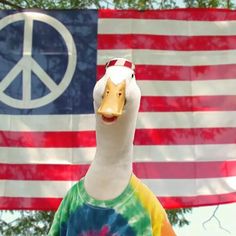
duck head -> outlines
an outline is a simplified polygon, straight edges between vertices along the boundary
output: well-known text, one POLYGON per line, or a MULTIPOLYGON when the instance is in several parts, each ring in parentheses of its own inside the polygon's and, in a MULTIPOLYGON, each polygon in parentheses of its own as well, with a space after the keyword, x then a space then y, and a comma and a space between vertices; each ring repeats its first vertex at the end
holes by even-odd
POLYGON ((116 58, 109 61, 106 65, 106 70, 104 76, 96 83, 93 94, 94 102, 94 106, 96 117, 96 124, 97 146, 101 144, 109 149, 113 148, 113 150, 117 147, 126 147, 132 145, 140 102, 141 94, 140 90, 136 82, 135 75, 135 67, 133 63, 123 58, 116 58))
POLYGON ((100 106, 97 111, 101 116, 104 122, 109 123, 116 121, 119 116, 121 116, 124 110, 124 106, 126 102, 126 80, 124 80, 116 85, 115 81, 114 83, 110 77, 108 77, 102 97, 101 105, 100 106))
POLYGON ((141 95, 140 90, 136 84, 135 75, 134 71, 135 67, 133 63, 125 59, 121 58, 115 58, 106 63, 106 71, 104 75, 97 83, 94 89, 94 94, 93 92, 95 110, 98 115, 100 115, 102 120, 107 124, 112 123, 120 117, 126 112, 127 108, 133 108, 130 112, 135 112, 139 107, 140 99, 141 95))

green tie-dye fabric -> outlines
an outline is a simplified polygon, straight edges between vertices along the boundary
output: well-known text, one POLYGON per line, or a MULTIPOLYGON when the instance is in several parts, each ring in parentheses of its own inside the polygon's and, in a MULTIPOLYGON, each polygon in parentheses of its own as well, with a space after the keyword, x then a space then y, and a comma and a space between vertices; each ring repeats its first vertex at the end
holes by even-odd
MULTIPOLYGON (((134 176, 132 176, 130 183, 121 195, 112 200, 104 201, 97 200, 89 196, 85 190, 84 185, 84 181, 83 179, 73 186, 64 199, 55 215, 52 227, 48 235, 51 236, 111 236, 109 235, 118 236, 151 236, 153 235, 158 236, 159 234, 153 232, 153 226, 158 222, 152 222, 152 217, 150 213, 150 206, 148 210, 145 201, 147 201, 147 204, 153 204, 143 194, 147 191, 146 187, 143 187, 142 183, 134 176)), ((162 219, 161 214, 159 221, 161 222, 162 219)))

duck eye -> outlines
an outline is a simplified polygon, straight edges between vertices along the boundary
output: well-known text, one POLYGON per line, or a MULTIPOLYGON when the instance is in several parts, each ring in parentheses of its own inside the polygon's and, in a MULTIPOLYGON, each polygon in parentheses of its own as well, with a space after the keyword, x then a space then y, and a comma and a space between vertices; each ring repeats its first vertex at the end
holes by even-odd
POLYGON ((131 77, 134 78, 134 74, 132 74, 131 77))
POLYGON ((106 90, 106 95, 109 95, 109 90, 106 90))

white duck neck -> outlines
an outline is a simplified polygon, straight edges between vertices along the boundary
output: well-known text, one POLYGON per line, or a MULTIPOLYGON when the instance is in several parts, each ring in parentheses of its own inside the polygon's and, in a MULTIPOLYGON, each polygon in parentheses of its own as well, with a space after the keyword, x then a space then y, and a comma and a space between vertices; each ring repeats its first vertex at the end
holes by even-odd
POLYGON ((136 117, 132 117, 130 113, 128 118, 125 113, 122 117, 118 118, 117 122, 110 125, 104 124, 99 120, 101 119, 98 115, 96 118, 97 122, 96 123, 96 130, 97 148, 96 152, 95 159, 101 162, 101 164, 107 165, 122 164, 132 164, 133 150, 133 143, 135 127, 135 121, 136 117))
POLYGON ((135 129, 135 123, 133 119, 137 117, 126 117, 125 113, 116 123, 109 125, 101 123, 100 117, 97 115, 96 122, 96 129, 97 147, 95 157, 85 177, 85 187, 88 194, 97 199, 104 200, 113 199, 122 193, 128 184, 132 173, 133 142, 134 133, 135 129))

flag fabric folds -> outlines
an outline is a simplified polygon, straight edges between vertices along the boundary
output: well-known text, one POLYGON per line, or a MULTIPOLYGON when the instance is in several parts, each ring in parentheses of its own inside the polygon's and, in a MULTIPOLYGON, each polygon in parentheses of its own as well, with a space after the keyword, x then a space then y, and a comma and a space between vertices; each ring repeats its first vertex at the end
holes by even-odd
POLYGON ((105 70, 105 62, 114 57, 124 57, 133 61, 136 65, 136 77, 142 93, 142 97, 134 142, 134 173, 146 184, 150 187, 166 208, 189 207, 236 202, 236 11, 209 9, 177 9, 173 10, 138 11, 130 10, 82 10, 60 11, 0 11, 0 209, 27 209, 56 210, 63 197, 72 185, 84 176, 93 158, 96 146, 94 117, 92 93, 96 80, 102 76, 105 70))

